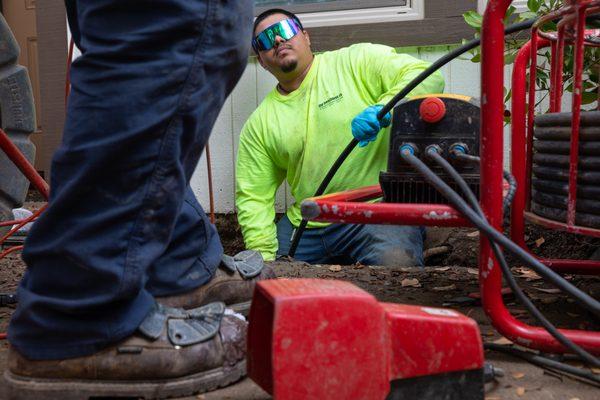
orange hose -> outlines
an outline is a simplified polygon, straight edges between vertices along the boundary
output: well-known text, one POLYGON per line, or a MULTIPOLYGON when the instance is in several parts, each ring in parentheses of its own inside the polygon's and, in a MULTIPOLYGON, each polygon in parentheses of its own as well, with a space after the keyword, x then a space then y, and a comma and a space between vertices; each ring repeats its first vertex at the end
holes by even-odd
POLYGON ((67 58, 66 74, 65 83, 65 105, 66 107, 67 103, 70 91, 70 71, 73 54, 74 48, 74 42, 72 38, 71 39, 69 45, 68 53, 67 58))
POLYGON ((212 178, 212 170, 211 166, 210 149, 209 144, 207 141, 206 148, 207 171, 208 175, 209 196, 210 208, 210 219, 211 223, 215 224, 215 213, 214 196, 212 178))

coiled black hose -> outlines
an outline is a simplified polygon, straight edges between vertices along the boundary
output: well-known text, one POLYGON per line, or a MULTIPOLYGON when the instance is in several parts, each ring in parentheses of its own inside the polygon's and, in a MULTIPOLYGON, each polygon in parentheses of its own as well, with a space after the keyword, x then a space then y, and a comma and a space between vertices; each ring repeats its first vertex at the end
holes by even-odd
MULTIPOLYGON (((509 187, 506 195, 503 201, 503 209, 505 214, 509 210, 517 190, 517 182, 513 175, 509 172, 503 169, 503 176, 509 184, 509 187)), ((475 156, 460 152, 456 152, 452 155, 457 159, 462 160, 466 162, 480 164, 480 157, 475 156)))

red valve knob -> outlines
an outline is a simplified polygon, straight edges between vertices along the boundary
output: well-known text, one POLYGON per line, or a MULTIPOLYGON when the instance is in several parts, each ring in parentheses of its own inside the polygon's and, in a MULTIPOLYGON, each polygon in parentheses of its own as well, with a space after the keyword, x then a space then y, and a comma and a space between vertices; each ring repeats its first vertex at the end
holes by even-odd
POLYGON ((440 98, 434 97, 429 97, 421 102, 419 110, 420 114, 422 120, 429 123, 437 123, 445 116, 446 112, 446 107, 444 102, 440 98))

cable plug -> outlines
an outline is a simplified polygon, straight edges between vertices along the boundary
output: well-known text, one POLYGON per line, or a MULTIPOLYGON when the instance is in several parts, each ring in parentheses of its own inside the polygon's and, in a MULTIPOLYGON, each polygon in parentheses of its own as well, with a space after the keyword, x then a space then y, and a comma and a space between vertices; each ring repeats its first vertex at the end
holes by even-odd
POLYGON ((484 383, 487 383, 496 380, 497 377, 504 377, 505 373, 503 369, 495 367, 494 365, 488 362, 485 362, 484 365, 483 376, 484 374, 484 383))
POLYGON ((450 157, 454 160, 459 159, 460 155, 464 155, 469 154, 469 148, 466 144, 462 143, 458 142, 460 143, 455 143, 450 146, 449 149, 449 153, 450 157))
POLYGON ((419 149, 417 145, 413 143, 407 142, 405 142, 400 146, 399 151, 400 154, 408 154, 413 155, 417 157, 419 156, 419 149))
POLYGON ((433 154, 435 154, 442 155, 443 151, 441 147, 439 145, 435 144, 430 144, 432 145, 427 146, 425 150, 425 155, 428 160, 433 160, 433 154))

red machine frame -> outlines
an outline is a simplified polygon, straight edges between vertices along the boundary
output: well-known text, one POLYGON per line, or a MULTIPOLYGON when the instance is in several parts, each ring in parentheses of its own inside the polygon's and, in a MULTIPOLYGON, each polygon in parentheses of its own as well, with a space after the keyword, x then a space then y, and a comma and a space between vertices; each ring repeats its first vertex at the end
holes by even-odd
MULTIPOLYGON (((512 170, 520 188, 527 188, 517 191, 512 208, 511 237, 525 249, 524 233, 525 219, 545 227, 591 236, 600 236, 600 230, 575 225, 576 186, 583 63, 585 20, 587 13, 598 11, 599 0, 566 0, 567 5, 556 12, 542 18, 532 29, 532 40, 521 49, 516 59, 513 73, 512 118, 512 170), (551 96, 551 111, 559 112, 562 95, 562 69, 565 44, 571 41, 568 28, 575 31, 575 52, 572 131, 569 177, 568 217, 566 224, 535 216, 528 209, 533 133, 534 101, 529 101, 529 110, 525 107, 527 65, 530 61, 531 82, 535 82, 537 51, 540 47, 552 45, 551 96), (545 21, 562 17, 556 35, 541 32, 538 27, 545 21)), ((481 53, 482 76, 481 81, 481 172, 480 202, 490 224, 502 232, 503 150, 504 100, 503 86, 504 66, 504 16, 512 0, 489 0, 483 19, 481 53)), ((381 188, 377 185, 369 187, 305 200, 303 204, 303 215, 318 221, 354 223, 372 223, 435 226, 467 226, 471 225, 452 207, 444 205, 420 204, 373 203, 365 202, 382 196, 381 188)), ((563 353, 567 350, 544 329, 526 324, 516 319, 505 306, 502 296, 502 276, 500 268, 492 253, 489 241, 482 235, 480 243, 479 268, 480 287, 483 307, 495 328, 503 335, 517 344, 547 352, 563 353)), ((600 273, 600 262, 573 260, 553 260, 543 259, 544 263, 556 271, 575 273, 600 273)), ((600 354, 600 332, 576 330, 560 330, 564 335, 591 353, 600 354)), ((529 85, 529 99, 535 99, 535 85, 529 85)))
MULTIPOLYGON (((12 142, 6 133, 0 128, 0 150, 4 152, 7 156, 47 201, 49 197, 49 186, 20 151, 12 142)), ((0 227, 9 226, 14 226, 9 232, 0 238, 0 246, 11 236, 22 227, 35 219, 46 209, 46 205, 37 211, 31 216, 23 220, 0 221, 0 227)), ((24 246, 14 246, 0 252, 0 259, 9 254, 15 251, 21 250, 24 246)))

